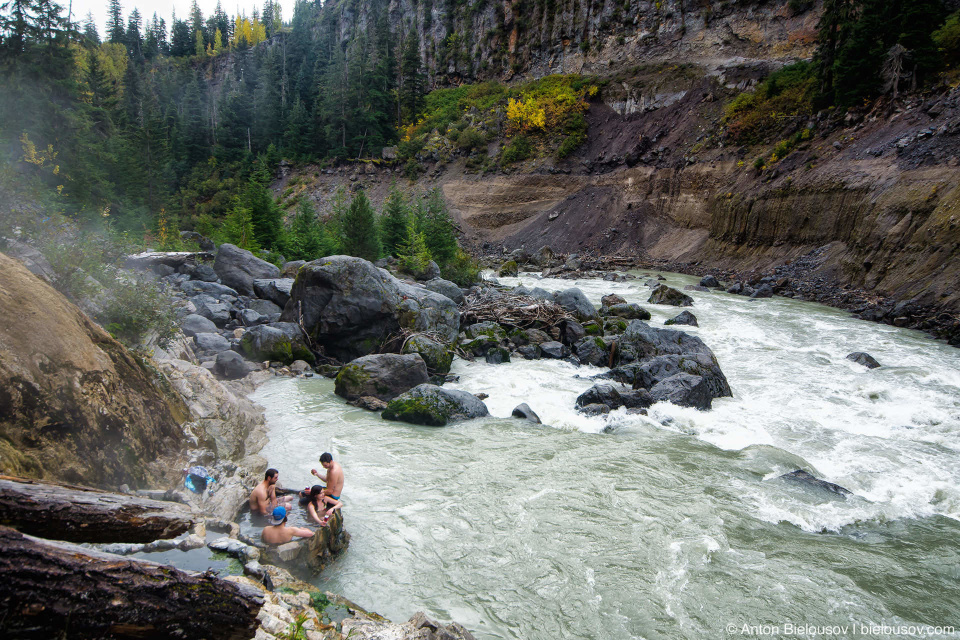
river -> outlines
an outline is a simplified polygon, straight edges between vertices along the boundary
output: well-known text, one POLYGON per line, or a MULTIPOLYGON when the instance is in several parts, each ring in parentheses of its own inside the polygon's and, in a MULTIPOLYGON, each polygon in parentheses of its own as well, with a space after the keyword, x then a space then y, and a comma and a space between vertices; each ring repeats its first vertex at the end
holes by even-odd
MULTIPOLYGON (((735 397, 717 400, 709 413, 658 403, 646 417, 616 412, 606 417, 586 418, 574 412, 574 400, 601 370, 546 360, 492 365, 456 360, 457 387, 487 394, 492 417, 437 429, 384 421, 378 415, 345 405, 327 379, 278 379, 259 388, 252 398, 266 408, 270 441, 262 453, 288 486, 308 486, 320 452, 331 451, 345 468, 344 523, 353 536, 349 550, 328 567, 317 584, 394 619, 403 621, 418 609, 443 620, 456 619, 481 638, 661 639, 742 637, 769 630, 768 638, 798 635, 789 625, 834 626, 847 637, 914 637, 900 625, 960 626, 960 351, 917 332, 856 320, 843 311, 783 298, 756 301, 720 292, 690 292, 700 328, 679 327, 699 336, 714 350, 735 397), (855 493, 847 500, 777 478, 800 466, 855 493), (527 402, 549 427, 507 417, 520 402, 527 402), (884 366, 871 371, 844 358, 851 351, 868 351, 884 366), (851 625, 888 625, 888 630, 851 625)), ((599 307, 600 296, 613 292, 650 310, 656 327, 680 309, 647 304, 646 278, 620 283, 542 279, 525 275, 500 281, 554 290, 577 286, 599 307)), ((664 273, 671 287, 697 282, 693 277, 664 273)))

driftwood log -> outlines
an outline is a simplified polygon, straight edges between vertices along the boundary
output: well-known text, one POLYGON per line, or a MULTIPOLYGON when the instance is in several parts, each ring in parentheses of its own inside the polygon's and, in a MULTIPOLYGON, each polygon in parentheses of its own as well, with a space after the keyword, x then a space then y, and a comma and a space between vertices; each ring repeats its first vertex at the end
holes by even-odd
POLYGON ((7 476, 0 476, 0 525, 11 526, 24 533, 45 538, 78 542, 150 542, 158 539, 173 538, 188 530, 196 517, 187 506, 178 503, 164 502, 128 495, 111 493, 77 486, 48 484, 7 476))
POLYGON ((223 580, 211 573, 191 574, 158 564, 99 552, 72 544, 37 539, 6 527, 0 527, 0 638, 136 638, 247 639, 253 637, 257 624, 256 617, 263 604, 262 594, 254 589, 223 580))

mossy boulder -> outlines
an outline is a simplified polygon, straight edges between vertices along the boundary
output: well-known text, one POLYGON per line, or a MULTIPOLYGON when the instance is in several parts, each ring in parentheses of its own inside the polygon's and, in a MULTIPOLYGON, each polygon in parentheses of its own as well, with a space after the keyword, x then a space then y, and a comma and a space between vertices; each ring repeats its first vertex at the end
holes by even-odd
POLYGON ((309 363, 315 363, 315 357, 306 344, 299 326, 293 323, 285 323, 281 322, 267 325, 260 325, 247 329, 240 341, 240 347, 245 355, 252 361, 278 361, 288 365, 297 360, 303 360, 309 363))
POLYGON ((451 347, 423 335, 415 335, 406 342, 402 350, 404 354, 419 354, 425 363, 428 370, 435 374, 447 374, 450 370, 454 355, 451 347))
POLYGON ((648 299, 648 302, 654 304, 661 304, 675 306, 692 306, 694 301, 691 297, 677 290, 662 284, 659 284, 648 299))
POLYGON ((418 353, 404 355, 396 354, 375 354, 358 358, 342 367, 336 378, 334 393, 349 400, 356 400, 362 397, 372 396, 384 401, 389 401, 415 386, 427 382, 429 378, 426 364, 418 353))
POLYGON ((444 426, 452 422, 487 416, 489 412, 485 404, 475 396, 465 391, 444 388, 430 384, 421 384, 389 402, 382 414, 383 419, 407 422, 412 424, 428 426, 444 426))
POLYGON ((629 320, 637 319, 644 320, 648 320, 652 317, 650 313, 635 303, 618 303, 601 309, 600 315, 620 317, 629 320))
POLYGON ((513 260, 509 260, 501 265, 501 266, 497 274, 501 277, 513 277, 518 276, 519 272, 519 268, 517 262, 513 260))

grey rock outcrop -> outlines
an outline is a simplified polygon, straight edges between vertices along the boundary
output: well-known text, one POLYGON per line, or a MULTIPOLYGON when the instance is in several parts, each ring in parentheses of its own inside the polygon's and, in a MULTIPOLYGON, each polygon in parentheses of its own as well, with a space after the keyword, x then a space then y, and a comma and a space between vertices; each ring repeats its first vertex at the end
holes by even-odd
POLYGON ((475 396, 466 391, 442 388, 431 384, 421 384, 392 400, 382 414, 384 419, 402 421, 413 424, 429 426, 444 426, 451 422, 487 416, 489 412, 485 404, 475 396))
POLYGON ((659 284, 648 299, 648 302, 655 304, 661 304, 675 306, 692 306, 694 302, 692 298, 675 289, 669 287, 665 285, 659 284))
POLYGON ((413 336, 407 340, 402 349, 402 353, 419 354, 425 363, 429 371, 435 374, 447 374, 450 370, 454 356, 452 347, 439 342, 421 334, 413 336))
POLYGON ((199 333, 215 333, 217 329, 216 325, 210 320, 198 314, 188 314, 181 322, 181 330, 188 336, 195 336, 199 333))
POLYGON ((648 320, 652 317, 650 313, 635 303, 620 303, 609 306, 601 307, 601 315, 606 316, 614 316, 623 318, 629 320, 637 319, 644 320, 648 320))
POLYGON ((429 378, 426 364, 419 354, 375 354, 358 358, 343 366, 336 378, 335 389, 336 394, 349 400, 355 400, 365 396, 372 396, 384 401, 392 400, 401 394, 417 386, 428 382, 429 378))
POLYGON ((295 279, 289 278, 275 278, 273 279, 257 279, 253 281, 253 286, 255 294, 259 298, 271 301, 281 309, 285 306, 290 297, 290 293, 295 279))
POLYGON ((258 258, 248 251, 227 243, 220 246, 214 263, 214 269, 223 284, 234 289, 241 294, 249 296, 255 295, 253 284, 255 279, 270 279, 279 278, 280 274, 279 268, 272 264, 258 258))
POLYGON ((245 331, 240 341, 240 348, 247 357, 254 361, 277 361, 289 364, 296 360, 304 360, 311 363, 315 362, 315 358, 306 343, 299 326, 293 323, 285 323, 281 322, 251 327, 245 331))
POLYGON ((445 342, 453 343, 459 331, 459 312, 450 298, 421 287, 402 282, 365 260, 346 256, 331 256, 302 265, 282 316, 282 320, 297 321, 298 306, 302 306, 304 325, 312 340, 330 355, 348 361, 373 352, 385 341, 405 329, 416 332, 430 332, 445 342))
POLYGON ((462 289, 454 283, 440 278, 433 278, 422 285, 429 290, 436 292, 449 298, 459 305, 464 302, 464 297, 462 289))
POLYGON ((696 316, 688 311, 684 311, 676 316, 665 321, 664 324, 668 326, 673 325, 680 325, 699 326, 696 316))
POLYGON ((574 316, 575 319, 581 322, 597 321, 599 317, 596 309, 579 288, 571 288, 552 294, 552 300, 574 316))

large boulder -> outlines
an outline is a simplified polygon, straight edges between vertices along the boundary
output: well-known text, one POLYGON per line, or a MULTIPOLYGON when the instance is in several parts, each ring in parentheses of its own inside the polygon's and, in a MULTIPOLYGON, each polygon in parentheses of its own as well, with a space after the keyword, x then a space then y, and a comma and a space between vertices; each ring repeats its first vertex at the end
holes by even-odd
POLYGON ((577 320, 581 322, 598 321, 599 317, 596 309, 579 288, 571 288, 554 293, 552 297, 553 301, 562 307, 572 315, 577 320))
POLYGON ((413 424, 432 426, 444 426, 450 422, 487 416, 489 412, 485 404, 474 395, 462 390, 447 389, 431 384, 421 384, 392 400, 382 414, 384 419, 404 421, 413 424))
POLYGON ((248 251, 231 244, 224 244, 219 247, 214 264, 214 269, 223 284, 234 289, 241 294, 249 296, 255 295, 253 284, 255 279, 271 279, 280 277, 280 269, 274 265, 258 258, 248 251))
POLYGON ((629 320, 637 319, 644 320, 648 320, 652 317, 650 313, 635 303, 619 303, 601 308, 601 315, 606 316, 614 316, 623 318, 629 320))
POLYGON ((610 347, 602 338, 595 336, 587 336, 574 345, 574 351, 581 363, 596 366, 604 366, 609 364, 610 354, 610 347))
POLYGON ((688 311, 684 311, 676 316, 665 321, 664 324, 668 326, 673 325, 678 325, 699 326, 697 319, 694 314, 693 314, 688 311))
POLYGON ((718 288, 721 286, 717 278, 711 275, 705 275, 700 281, 698 285, 707 288, 718 288))
POLYGON ((230 349, 231 345, 230 341, 216 333, 197 333, 194 337, 199 350, 207 352, 219 353, 230 349))
POLYGON ((407 340, 402 349, 403 354, 418 354, 426 364, 428 371, 434 374, 445 374, 449 372, 452 364, 454 354, 451 346, 442 343, 422 334, 417 334, 407 340))
POLYGON ((628 326, 619 343, 620 366, 603 376, 640 388, 649 389, 656 399, 699 408, 709 408, 710 403, 697 394, 706 393, 711 398, 732 396, 729 384, 721 370, 714 354, 700 338, 679 331, 652 327, 641 321, 635 319, 628 326), (662 385, 665 381, 676 378, 673 383, 662 385), (659 386, 655 394, 653 389, 659 386))
POLYGON ((421 333, 428 332, 445 343, 454 343, 459 331, 459 313, 455 303, 450 298, 421 287, 404 283, 364 259, 345 256, 331 256, 302 265, 291 291, 291 297, 283 311, 282 320, 296 322, 302 306, 303 324, 311 339, 330 355, 346 362, 376 351, 381 344, 400 333, 402 329, 421 333))
POLYGON ((693 306, 693 299, 679 291, 662 284, 659 284, 648 299, 648 303, 676 306, 693 306))
POLYGON ((236 297, 238 293, 235 289, 219 283, 196 280, 191 280, 183 283, 180 287, 183 292, 189 296, 202 293, 217 297, 224 295, 228 295, 236 297))
POLYGON ((426 364, 419 354, 375 354, 358 358, 343 366, 337 376, 335 384, 335 394, 350 400, 355 400, 365 396, 372 396, 384 401, 390 401, 402 393, 428 381, 429 377, 426 364))
POLYGON ((462 289, 454 283, 440 278, 435 278, 423 283, 423 286, 429 290, 436 292, 449 298, 459 305, 465 301, 464 295, 462 289))
POLYGON ((714 395, 711 389, 710 381, 703 377, 682 372, 658 382, 650 389, 649 393, 656 402, 666 401, 681 406, 692 407, 702 410, 710 409, 714 395))
POLYGON ((586 391, 577 398, 576 403, 577 407, 583 407, 598 404, 605 405, 612 410, 622 407, 633 408, 647 408, 654 402, 649 391, 643 390, 636 390, 623 386, 608 384, 597 384, 586 391))
POLYGON ((217 327, 212 321, 205 317, 198 314, 188 314, 180 323, 181 329, 186 336, 195 336, 200 333, 216 333, 217 327))
POLYGON ((242 378, 255 368, 251 363, 247 362, 240 354, 234 351, 224 351, 217 354, 214 369, 215 373, 222 378, 229 379, 237 379, 242 378))
POLYGON ((250 327, 244 333, 240 341, 240 348, 247 357, 254 361, 277 361, 289 364, 299 359, 311 363, 315 362, 315 358, 305 341, 299 326, 293 323, 278 322, 250 327))
POLYGON ((290 293, 295 279, 289 278, 275 278, 273 279, 256 279, 253 283, 254 292, 258 298, 268 300, 274 303, 281 309, 285 306, 290 297, 290 293))

